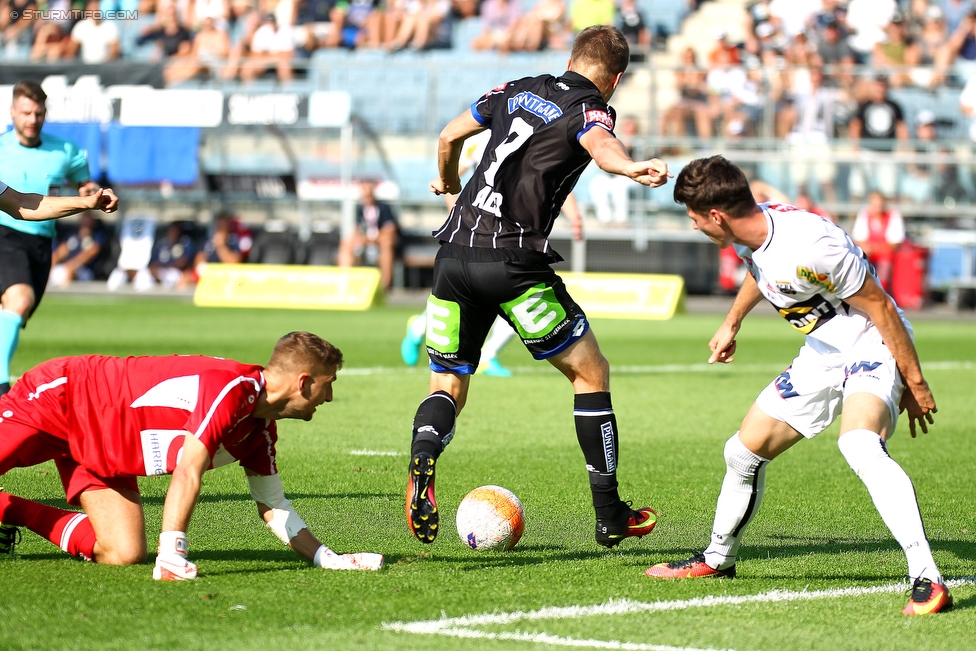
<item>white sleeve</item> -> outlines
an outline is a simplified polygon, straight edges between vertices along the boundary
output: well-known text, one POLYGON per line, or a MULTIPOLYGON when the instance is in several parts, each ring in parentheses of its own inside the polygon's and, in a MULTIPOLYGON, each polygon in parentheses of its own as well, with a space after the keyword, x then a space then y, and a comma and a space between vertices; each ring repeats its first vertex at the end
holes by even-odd
POLYGON ((838 238, 831 238, 827 247, 827 252, 823 259, 826 264, 824 270, 830 277, 834 287, 833 292, 839 298, 846 299, 860 290, 863 285, 869 269, 869 263, 861 254, 856 246, 845 237, 843 241, 838 238))
POLYGON ((851 237, 856 241, 866 241, 869 235, 868 228, 868 222, 866 210, 863 209, 857 213, 851 232, 851 237))
POLYGON ((889 222, 886 231, 886 239, 889 244, 899 244, 903 242, 905 238, 904 220, 898 211, 892 210, 889 217, 889 222))

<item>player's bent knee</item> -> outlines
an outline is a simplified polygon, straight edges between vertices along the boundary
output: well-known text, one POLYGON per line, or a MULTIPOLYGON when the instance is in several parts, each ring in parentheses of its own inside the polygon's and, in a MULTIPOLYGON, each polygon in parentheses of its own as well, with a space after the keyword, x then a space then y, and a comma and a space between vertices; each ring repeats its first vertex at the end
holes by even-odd
POLYGON ((878 433, 865 429, 855 429, 842 434, 838 441, 838 447, 851 468, 858 477, 863 477, 873 464, 880 460, 889 458, 884 442, 878 433))
POLYGON ((146 544, 135 544, 119 546, 109 548, 97 543, 95 549, 95 562, 100 564, 113 565, 129 565, 142 564, 146 562, 148 557, 146 544))

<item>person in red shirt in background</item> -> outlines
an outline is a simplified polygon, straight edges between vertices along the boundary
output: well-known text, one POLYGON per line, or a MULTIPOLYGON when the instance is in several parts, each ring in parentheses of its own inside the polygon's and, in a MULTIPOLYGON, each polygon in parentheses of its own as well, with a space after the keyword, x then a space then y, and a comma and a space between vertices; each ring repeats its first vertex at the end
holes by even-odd
POLYGON ((868 205, 857 214, 851 233, 852 238, 861 248, 875 268, 885 290, 890 294, 894 253, 905 239, 904 221, 898 210, 888 209, 885 196, 876 190, 868 195, 868 205))
POLYGON ((335 554, 314 536, 284 496, 276 465, 276 420, 286 418, 310 420, 319 405, 332 400, 332 385, 343 362, 340 350, 312 333, 293 332, 278 340, 266 367, 202 356, 114 357, 90 355, 52 359, 28 371, 0 401, 0 475, 15 467, 28 467, 54 459, 70 506, 81 506, 82 512, 59 509, 0 491, 0 554, 11 556, 22 526, 46 538, 72 556, 99 563, 121 565, 144 563, 147 557, 145 519, 136 477, 173 474, 163 507, 162 526, 153 577, 158 580, 196 579, 198 567, 188 560, 187 530, 206 470, 237 461, 243 467, 260 516, 280 540, 317 566, 332 569, 380 569, 383 557, 378 554, 335 554))

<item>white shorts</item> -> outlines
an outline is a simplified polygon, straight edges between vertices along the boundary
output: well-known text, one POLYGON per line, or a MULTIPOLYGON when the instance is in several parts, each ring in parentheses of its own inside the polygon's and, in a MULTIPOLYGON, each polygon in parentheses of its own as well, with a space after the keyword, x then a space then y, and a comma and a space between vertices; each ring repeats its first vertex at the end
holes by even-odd
POLYGON ((851 394, 865 392, 877 396, 888 406, 891 419, 890 433, 894 432, 898 417, 900 400, 905 387, 891 352, 883 343, 878 332, 865 334, 869 340, 860 342, 846 353, 823 355, 804 343, 791 366, 768 385, 756 399, 756 404, 764 413, 791 426, 806 438, 812 438, 831 425, 841 413, 844 399, 851 394))

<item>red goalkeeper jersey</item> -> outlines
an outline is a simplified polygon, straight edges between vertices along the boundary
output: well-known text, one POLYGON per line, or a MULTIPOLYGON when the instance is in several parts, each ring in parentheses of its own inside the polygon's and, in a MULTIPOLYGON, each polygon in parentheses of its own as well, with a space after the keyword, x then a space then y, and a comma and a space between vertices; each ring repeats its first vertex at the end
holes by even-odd
POLYGON ((53 359, 26 373, 20 382, 27 382, 34 408, 17 415, 45 431, 68 440, 72 458, 95 475, 106 477, 168 474, 175 470, 187 431, 198 438, 207 448, 214 468, 235 461, 261 475, 275 474, 276 422, 252 417, 264 384, 262 367, 229 360, 198 356, 136 357, 120 358, 91 355, 53 359))

